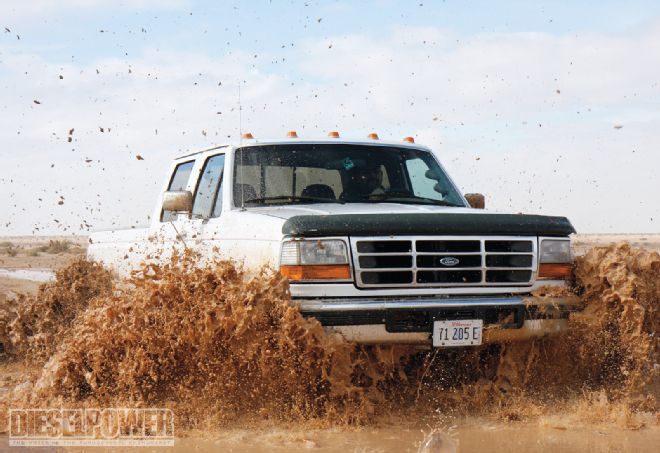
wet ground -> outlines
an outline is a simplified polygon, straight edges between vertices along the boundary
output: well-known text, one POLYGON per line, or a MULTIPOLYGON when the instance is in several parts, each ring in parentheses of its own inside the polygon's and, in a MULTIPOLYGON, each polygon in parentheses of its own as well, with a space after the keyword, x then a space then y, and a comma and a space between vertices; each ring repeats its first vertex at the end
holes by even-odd
MULTIPOLYGON (((660 430, 631 431, 593 427, 573 429, 556 429, 523 424, 502 424, 476 419, 458 420, 447 435, 460 452, 485 452, 500 453, 523 452, 626 452, 656 451, 660 441, 660 430)), ((275 429, 271 432, 263 434, 240 430, 222 433, 211 439, 184 439, 178 442, 175 451, 211 451, 215 450, 236 452, 269 451, 293 451, 346 452, 417 452, 431 430, 425 427, 403 428, 396 426, 383 426, 359 430, 330 430, 302 432, 275 429)), ((453 451, 449 444, 446 449, 437 451, 444 453, 453 451)), ((429 449, 429 453, 436 450, 429 449)))
MULTIPOLYGON (((137 447, 133 448, 67 447, 66 451, 90 451, 107 452, 111 451, 160 452, 231 452, 238 453, 261 452, 375 453, 382 452, 417 453, 428 436, 438 436, 446 441, 444 449, 421 450, 425 453, 474 452, 508 453, 517 452, 559 453, 610 452, 656 452, 660 443, 660 429, 646 429, 633 431, 612 427, 595 426, 565 427, 540 426, 526 423, 497 423, 477 418, 457 420, 455 425, 430 435, 433 428, 427 426, 409 427, 386 424, 379 426, 359 429, 347 428, 301 430, 295 426, 256 427, 249 429, 229 429, 213 433, 207 432, 191 432, 185 437, 176 439, 174 447, 137 447)), ((9 447, 7 437, 3 435, 0 439, 0 451, 26 451, 21 449, 9 447)), ((34 448, 34 451, 58 451, 53 447, 34 448)))
POLYGON ((54 272, 50 269, 0 269, 0 277, 4 278, 22 280, 27 280, 37 282, 44 282, 48 281, 53 280, 54 276, 54 272))

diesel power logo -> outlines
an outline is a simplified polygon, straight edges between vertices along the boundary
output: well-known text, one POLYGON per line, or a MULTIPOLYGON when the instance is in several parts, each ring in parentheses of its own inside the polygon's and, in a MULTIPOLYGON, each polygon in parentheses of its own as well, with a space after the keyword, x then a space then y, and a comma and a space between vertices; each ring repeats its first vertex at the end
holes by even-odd
POLYGON ((98 409, 94 408, 66 409, 61 408, 39 409, 9 409, 9 446, 174 446, 174 414, 170 409, 156 408, 110 408, 98 409))

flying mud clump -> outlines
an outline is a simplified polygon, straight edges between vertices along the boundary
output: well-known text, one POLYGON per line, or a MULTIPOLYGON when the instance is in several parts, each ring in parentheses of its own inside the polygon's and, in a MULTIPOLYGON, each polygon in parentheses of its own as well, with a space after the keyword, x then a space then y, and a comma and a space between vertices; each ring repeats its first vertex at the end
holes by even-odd
POLYGON ((267 269, 252 277, 230 262, 218 262, 200 268, 194 254, 176 255, 165 265, 146 265, 125 281, 110 283, 109 274, 96 264, 80 261, 59 272, 57 281, 43 286, 36 297, 22 297, 22 312, 0 318, 0 340, 11 355, 28 358, 39 370, 30 381, 6 397, 17 403, 48 407, 63 405, 103 407, 171 407, 175 412, 179 428, 203 428, 257 419, 267 419, 329 423, 371 423, 386 414, 478 414, 513 420, 570 413, 578 420, 611 421, 635 428, 658 420, 660 350, 658 338, 660 291, 660 254, 634 249, 624 244, 593 249, 577 261, 575 289, 586 309, 570 318, 571 332, 561 337, 467 349, 439 349, 421 352, 412 348, 358 346, 343 341, 339 336, 326 334, 317 320, 304 318, 290 302, 288 283, 278 274, 267 269))

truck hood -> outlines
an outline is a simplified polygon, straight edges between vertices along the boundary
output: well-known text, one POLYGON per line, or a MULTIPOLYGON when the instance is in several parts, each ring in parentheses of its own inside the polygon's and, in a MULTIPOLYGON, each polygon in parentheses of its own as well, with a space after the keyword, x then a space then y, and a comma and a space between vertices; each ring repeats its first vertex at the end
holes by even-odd
POLYGON ((352 204, 322 204, 299 206, 263 207, 248 209, 251 213, 275 217, 285 220, 281 229, 284 235, 303 237, 340 236, 436 235, 519 235, 542 236, 566 236, 576 232, 566 217, 556 217, 535 215, 505 214, 467 208, 418 205, 409 205, 390 203, 352 204))
POLYGON ((474 212, 485 213, 486 211, 462 207, 458 208, 454 207, 437 206, 415 205, 392 203, 348 203, 344 204, 334 203, 318 203, 320 204, 306 205, 268 206, 264 207, 248 208, 246 209, 255 214, 262 214, 287 220, 295 216, 318 216, 356 214, 401 214, 424 213, 459 213, 474 212))

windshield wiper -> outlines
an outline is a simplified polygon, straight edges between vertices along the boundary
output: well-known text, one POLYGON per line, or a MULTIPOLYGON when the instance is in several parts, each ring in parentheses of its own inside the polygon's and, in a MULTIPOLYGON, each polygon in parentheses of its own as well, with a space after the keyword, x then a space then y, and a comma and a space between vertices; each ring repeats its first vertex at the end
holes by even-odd
POLYGON ((388 201, 395 202, 398 200, 404 201, 407 203, 416 204, 435 205, 453 207, 463 207, 463 206, 445 201, 413 195, 408 193, 394 192, 388 192, 390 193, 376 194, 372 194, 365 197, 364 200, 377 202, 382 201, 386 202, 388 201))
POLYGON ((264 204, 273 201, 282 201, 296 203, 294 202, 307 203, 334 203, 345 204, 345 202, 341 200, 327 198, 302 196, 290 196, 284 195, 282 196, 274 196, 268 197, 256 198, 245 200, 245 204, 264 204))

